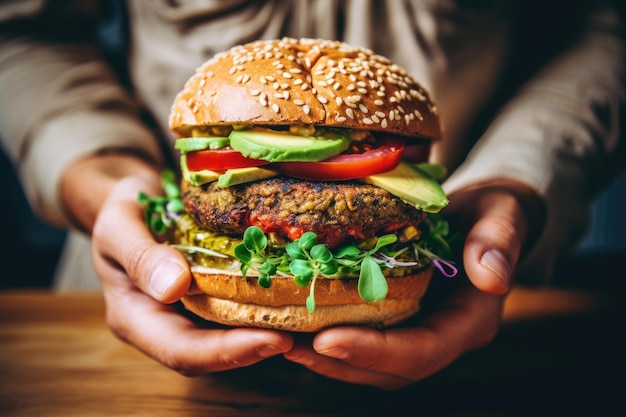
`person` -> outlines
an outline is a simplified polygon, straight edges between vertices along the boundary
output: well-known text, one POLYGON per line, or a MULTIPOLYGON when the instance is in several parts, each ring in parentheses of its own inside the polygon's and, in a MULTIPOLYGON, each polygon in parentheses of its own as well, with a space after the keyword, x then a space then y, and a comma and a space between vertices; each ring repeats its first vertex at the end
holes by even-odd
POLYGON ((583 235, 590 201, 624 161, 622 125, 625 107, 623 18, 612 2, 430 0, 426 1, 321 1, 311 2, 226 0, 201 2, 108 2, 108 10, 93 2, 28 1, 4 2, 0 7, 0 136, 19 173, 32 206, 42 218, 71 231, 54 285, 60 289, 101 286, 106 304, 106 320, 115 335, 161 363, 184 374, 194 375, 243 367, 277 355, 331 378, 388 389, 400 388, 443 369, 467 351, 487 345, 497 333, 505 295, 515 281, 547 282, 557 259, 583 235), (197 66, 217 53, 247 41, 285 36, 338 39, 374 50, 404 67, 431 92, 443 118, 445 139, 435 146, 430 159, 447 167, 451 174, 443 184, 451 202, 445 213, 465 236, 462 259, 468 285, 456 285, 431 313, 415 324, 386 330, 346 327, 323 330, 306 343, 285 332, 260 329, 208 329, 196 327, 172 306, 190 285, 190 271, 182 254, 156 241, 144 224, 137 193, 160 194, 159 173, 173 160, 173 137, 167 133, 167 117, 173 98, 197 66), (104 27, 98 17, 114 10, 126 17, 127 39, 122 38, 114 55, 101 42, 104 27), (121 59, 127 72, 116 72, 111 63, 121 59))

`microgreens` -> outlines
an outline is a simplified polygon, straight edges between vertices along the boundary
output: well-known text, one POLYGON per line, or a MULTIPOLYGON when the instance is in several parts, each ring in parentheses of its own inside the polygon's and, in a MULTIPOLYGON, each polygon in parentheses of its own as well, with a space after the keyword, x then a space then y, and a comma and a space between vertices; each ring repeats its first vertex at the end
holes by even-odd
POLYGON ((331 278, 341 272, 359 272, 358 290, 362 299, 367 302, 383 300, 386 296, 388 289, 386 280, 381 270, 380 264, 384 264, 385 260, 380 260, 373 256, 385 246, 395 243, 398 238, 394 235, 386 235, 377 239, 376 243, 372 249, 367 250, 351 245, 343 247, 334 255, 326 245, 317 242, 318 236, 313 232, 306 232, 298 239, 286 245, 284 251, 271 252, 267 250, 268 240, 259 227, 251 226, 245 231, 242 243, 235 247, 234 254, 242 262, 241 271, 244 278, 251 267, 259 272, 259 284, 267 289, 271 284, 271 277, 275 275, 287 276, 292 275, 296 284, 304 288, 310 284, 310 291, 306 301, 307 309, 312 313, 315 309, 315 285, 317 278, 321 276, 331 278))
POLYGON ((457 275, 458 270, 452 262, 444 260, 453 258, 453 250, 452 246, 457 243, 458 235, 449 236, 449 230, 448 223, 439 216, 434 214, 429 214, 422 224, 425 230, 419 242, 412 243, 417 255, 421 255, 427 257, 438 270, 446 277, 453 277, 457 275))
POLYGON ((141 204, 145 205, 144 218, 146 225, 153 231, 158 234, 164 234, 173 225, 179 213, 184 212, 180 189, 176 182, 176 176, 172 170, 167 169, 162 172, 161 182, 166 196, 150 197, 143 192, 139 193, 138 199, 141 204))

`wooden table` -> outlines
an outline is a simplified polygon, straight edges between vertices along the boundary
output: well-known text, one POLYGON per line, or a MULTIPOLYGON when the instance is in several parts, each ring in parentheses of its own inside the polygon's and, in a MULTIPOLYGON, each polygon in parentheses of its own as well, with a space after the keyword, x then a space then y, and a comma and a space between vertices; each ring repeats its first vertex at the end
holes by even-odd
POLYGON ((104 324, 104 304, 100 294, 55 294, 43 291, 0 291, 0 416, 232 416, 239 415, 268 416, 411 415, 516 415, 552 415, 577 411, 592 416, 621 414, 626 408, 622 397, 625 393, 626 355, 626 297, 621 293, 595 293, 561 290, 517 290, 509 297, 503 327, 495 341, 488 347, 468 354, 440 374, 399 391, 388 393, 371 388, 345 384, 318 376, 280 358, 273 359, 251 367, 197 378, 187 378, 165 368, 114 337, 104 324))

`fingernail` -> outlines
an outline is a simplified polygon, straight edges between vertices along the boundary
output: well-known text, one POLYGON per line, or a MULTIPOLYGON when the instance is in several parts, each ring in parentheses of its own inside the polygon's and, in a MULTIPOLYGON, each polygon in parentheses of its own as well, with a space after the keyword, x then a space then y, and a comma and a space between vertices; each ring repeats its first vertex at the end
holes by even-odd
POLYGON ((326 356, 327 356, 338 359, 347 359, 350 355, 348 350, 342 347, 337 346, 331 348, 319 351, 317 352, 326 356))
POLYGON ((281 350, 274 346, 270 345, 266 345, 259 348, 257 352, 257 355, 262 358, 266 358, 277 355, 277 354, 281 353, 281 350))
POLYGON ((162 297, 177 280, 185 273, 185 269, 179 264, 170 260, 159 265, 152 273, 149 284, 149 288, 157 297, 162 297))
POLYGON ((492 249, 485 252, 482 257, 480 263, 485 267, 491 271, 504 281, 508 286, 511 278, 511 267, 507 259, 501 252, 497 250, 492 249))

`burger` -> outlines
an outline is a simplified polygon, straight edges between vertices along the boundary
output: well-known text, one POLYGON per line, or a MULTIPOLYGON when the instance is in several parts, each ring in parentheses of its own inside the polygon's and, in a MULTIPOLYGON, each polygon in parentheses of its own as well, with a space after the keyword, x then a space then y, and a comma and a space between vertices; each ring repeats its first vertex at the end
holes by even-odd
POLYGON ((436 266, 445 258, 435 251, 446 250, 441 238, 445 235, 435 214, 449 203, 428 165, 419 165, 427 160, 431 143, 442 138, 440 119, 428 92, 402 68, 370 50, 328 40, 285 38, 248 43, 218 54, 197 69, 174 100, 169 121, 180 154, 182 211, 175 218, 168 242, 185 253, 191 265, 192 285, 181 301, 185 308, 203 319, 231 326, 252 326, 310 333, 334 325, 391 326, 417 313, 436 266))

